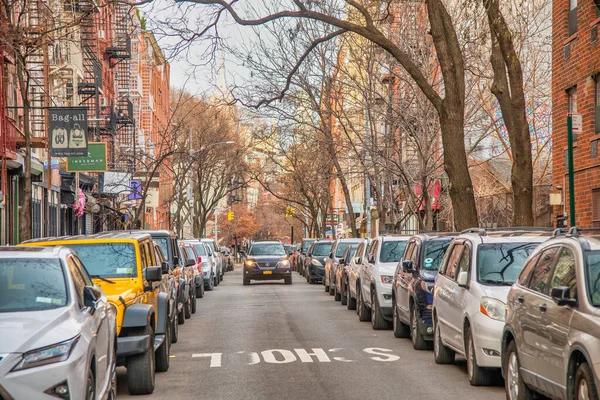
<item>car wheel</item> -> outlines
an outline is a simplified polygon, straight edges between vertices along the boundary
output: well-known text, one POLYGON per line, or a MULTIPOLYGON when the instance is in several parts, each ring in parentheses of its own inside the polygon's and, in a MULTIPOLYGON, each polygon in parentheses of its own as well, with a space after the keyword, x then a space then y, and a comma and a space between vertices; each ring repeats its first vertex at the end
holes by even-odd
POLYGON ((86 387, 85 392, 85 396, 86 400, 95 400, 96 398, 96 392, 95 379, 93 371, 91 367, 88 369, 86 387))
POLYGON ((250 285, 250 279, 246 278, 243 278, 243 285, 245 286, 250 285))
POLYGON ((288 277, 286 277, 285 280, 285 284, 287 285, 291 285, 292 283, 292 277, 290 276, 288 277))
POLYGON ((436 320, 434 324, 434 356, 436 364, 450 364, 454 363, 455 359, 455 352, 449 348, 444 345, 441 339, 441 334, 440 330, 439 325, 436 320))
POLYGON ((418 318, 418 314, 413 306, 411 309, 411 339, 414 350, 428 350, 431 346, 430 342, 424 339, 422 334, 419 329, 418 318))
POLYGON ((191 300, 192 301, 191 306, 191 313, 194 314, 195 314, 197 310, 196 297, 196 289, 193 289, 192 292, 193 296, 191 300))
POLYGON ((202 283, 200 286, 196 287, 196 297, 199 298, 203 298, 204 294, 204 287, 202 283))
POLYGON ((347 305, 348 299, 346 292, 348 291, 347 286, 347 279, 342 279, 341 284, 341 290, 340 297, 341 305, 347 305))
POLYGON ((334 300, 337 301, 341 301, 341 293, 338 291, 337 286, 338 285, 334 285, 334 300))
POLYGON ((184 313, 185 319, 189 319, 191 318, 192 300, 191 296, 189 295, 188 294, 188 299, 184 306, 184 313))
POLYGON ((472 334, 470 327, 467 331, 466 340, 466 348, 467 370, 470 383, 474 386, 488 386, 492 384, 493 376, 492 371, 479 367, 477 363, 476 353, 474 347, 474 342, 472 334))
MULTIPOLYGON (((112 354, 112 358, 111 367, 109 372, 111 375, 111 381, 108 396, 108 400, 116 400, 117 396, 117 384, 116 361, 117 358, 116 353, 116 347, 114 347, 113 346, 112 354)), ((116 346, 116 337, 115 339, 115 346, 116 346)))
POLYGON ((351 297, 349 286, 348 285, 346 286, 347 308, 349 310, 356 310, 356 299, 351 297))
POLYGON ((329 294, 330 296, 334 296, 335 292, 335 283, 334 285, 332 278, 331 280, 331 276, 329 276, 329 294))
POLYGON ((529 400, 533 399, 533 393, 525 383, 522 378, 519 370, 520 366, 515 341, 509 343, 506 351, 505 366, 505 388, 507 400, 529 400))
POLYGON ((326 278, 326 275, 324 275, 323 278, 324 291, 327 293, 329 292, 329 286, 328 282, 326 278))
POLYGON ((184 324, 185 322, 185 311, 184 313, 185 304, 184 304, 181 311, 178 312, 178 317, 177 315, 178 323, 179 324, 184 324))
POLYGON ((177 322, 174 318, 171 324, 171 343, 177 343, 178 341, 178 320, 177 322))
POLYGON ((214 278, 213 278, 209 280, 209 284, 207 288, 208 291, 213 291, 214 289, 214 278))
POLYGON ((385 320, 381 312, 381 308, 379 307, 378 300, 376 292, 372 289, 371 312, 371 318, 372 328, 375 330, 383 330, 388 329, 389 325, 387 320, 385 320))
POLYGON ((598 399, 598 395, 597 390, 595 386, 594 379, 593 375, 587 363, 583 362, 578 368, 575 377, 575 397, 574 395, 575 400, 579 400, 598 399))
POLYGON ((364 302, 361 291, 360 289, 357 293, 357 309, 359 320, 359 321, 364 322, 369 321, 371 318, 371 310, 364 302))
POLYGON ((156 372, 164 372, 168 371, 169 367, 170 359, 170 328, 165 331, 165 337, 162 344, 156 351, 155 357, 156 359, 156 372))
POLYGON ((128 357, 127 364, 128 390, 131 395, 137 395, 150 394, 154 391, 155 383, 155 353, 152 345, 154 342, 154 333, 152 327, 148 326, 139 331, 140 330, 131 331, 131 336, 136 336, 142 334, 149 334, 151 346, 144 353, 128 357))
POLYGON ((410 335, 410 330, 408 326, 400 321, 397 309, 396 303, 394 300, 392 305, 393 311, 393 333, 396 338, 408 338, 410 335))

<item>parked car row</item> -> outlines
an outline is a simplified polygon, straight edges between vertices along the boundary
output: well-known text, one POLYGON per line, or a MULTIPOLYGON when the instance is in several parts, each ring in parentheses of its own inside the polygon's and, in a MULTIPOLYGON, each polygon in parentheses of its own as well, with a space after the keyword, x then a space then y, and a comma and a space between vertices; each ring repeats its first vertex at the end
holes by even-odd
POLYGON ((179 241, 171 231, 134 231, 108 232, 94 235, 38 239, 29 241, 15 247, 0 248, 0 350, 0 399, 64 398, 69 399, 114 399, 116 395, 116 366, 126 366, 129 394, 152 394, 155 386, 155 373, 169 370, 171 344, 179 340, 179 327, 196 312, 196 298, 203 298, 205 286, 211 289, 222 280, 217 258, 208 241, 179 241))
POLYGON ((415 350, 432 349, 436 364, 452 364, 457 354, 466 357, 468 379, 473 386, 490 385, 503 373, 507 398, 511 400, 532 399, 536 392, 556 399, 599 399, 597 390, 600 379, 600 237, 583 235, 584 231, 571 228, 569 232, 539 228, 510 228, 490 230, 476 228, 457 233, 432 233, 409 236, 379 236, 373 239, 340 239, 336 241, 316 240, 306 251, 305 259, 312 260, 298 272, 306 274, 312 283, 316 278, 315 245, 320 243, 329 247, 329 257, 325 260, 317 258, 319 264, 325 264, 320 276, 326 291, 349 309, 356 309, 360 321, 370 321, 374 330, 391 328, 396 338, 410 338, 415 350), (343 252, 336 250, 347 243, 343 252))

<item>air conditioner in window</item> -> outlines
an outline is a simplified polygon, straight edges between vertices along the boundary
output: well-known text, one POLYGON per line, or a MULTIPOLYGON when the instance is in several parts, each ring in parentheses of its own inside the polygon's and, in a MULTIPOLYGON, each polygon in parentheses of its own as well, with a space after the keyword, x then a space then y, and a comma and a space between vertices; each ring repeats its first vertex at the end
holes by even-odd
POLYGON ((101 39, 105 39, 105 31, 103 30, 98 30, 98 38, 101 39))

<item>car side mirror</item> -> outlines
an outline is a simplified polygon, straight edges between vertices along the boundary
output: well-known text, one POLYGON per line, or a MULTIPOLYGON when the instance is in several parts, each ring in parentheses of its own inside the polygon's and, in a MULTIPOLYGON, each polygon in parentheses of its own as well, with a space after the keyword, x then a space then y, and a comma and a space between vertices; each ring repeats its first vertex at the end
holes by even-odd
POLYGON ((290 257, 294 255, 294 252, 289 252, 288 255, 290 257))
POLYGON ((356 257, 355 259, 355 263, 357 264, 361 264, 362 262, 362 258, 360 257, 356 257))
POLYGON ((570 297, 570 288, 565 286, 566 287, 555 287, 551 289, 551 296, 553 300, 558 304, 556 305, 563 306, 567 305, 569 306, 573 306, 577 305, 577 300, 570 297))
POLYGON ((158 282, 162 280, 162 268, 158 266, 150 266, 152 267, 148 267, 144 270, 143 275, 144 279, 149 282, 158 282))
POLYGON ((169 261, 163 261, 161 265, 162 267, 162 273, 164 274, 168 274, 169 270, 170 270, 170 266, 168 262, 169 261))
POLYGON ((403 260, 402 263, 402 267, 405 272, 410 273, 411 273, 415 271, 414 264, 412 260, 403 260))
POLYGON ((312 253, 309 252, 307 255, 307 257, 312 257, 312 253))
POLYGON ((375 262, 375 258, 373 254, 370 254, 368 257, 368 263, 374 264, 375 262))
POLYGON ((195 265, 195 260, 193 259, 187 259, 185 263, 185 264, 186 267, 190 267, 195 265))
POLYGON ((329 255, 329 258, 332 258, 333 260, 334 256, 332 251, 329 255))
POLYGON ((239 254, 240 254, 245 257, 246 256, 246 252, 243 250, 239 250, 239 254))
POLYGON ((101 297, 101 293, 100 289, 94 286, 85 286, 84 289, 84 306, 89 307, 95 310, 96 308, 97 302, 101 297))
POLYGON ((341 266, 347 265, 346 264, 346 263, 344 259, 340 259, 339 264, 341 266))
POLYGON ((464 271, 463 271, 459 273, 458 277, 457 282, 460 287, 464 287, 464 288, 468 287, 468 272, 464 271))

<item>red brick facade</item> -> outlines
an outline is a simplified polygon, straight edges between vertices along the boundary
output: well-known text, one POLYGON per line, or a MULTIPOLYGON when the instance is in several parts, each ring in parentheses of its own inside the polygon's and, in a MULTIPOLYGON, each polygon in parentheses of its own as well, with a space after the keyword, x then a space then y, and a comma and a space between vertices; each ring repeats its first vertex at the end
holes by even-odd
MULTIPOLYGON (((573 111, 582 115, 583 129, 576 141, 574 151, 576 222, 578 227, 588 227, 600 224, 600 190, 593 196, 594 189, 600 189, 600 158, 598 154, 600 131, 600 112, 596 112, 598 102, 597 83, 600 78, 600 39, 597 34, 600 29, 600 15, 593 0, 577 0, 576 9, 574 0, 553 0, 552 64, 553 70, 552 84, 553 122, 553 185, 563 187, 563 199, 568 213, 569 196, 568 181, 566 165, 567 135, 567 116, 569 108, 569 92, 576 88, 576 106, 573 111), (576 14, 576 29, 574 24, 576 14)), ((555 209, 555 215, 563 214, 562 206, 555 209)))

